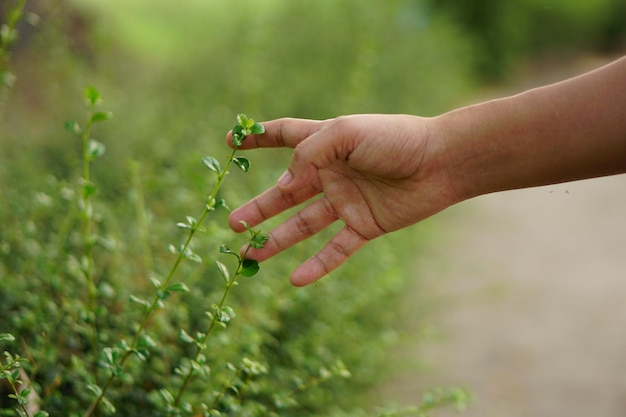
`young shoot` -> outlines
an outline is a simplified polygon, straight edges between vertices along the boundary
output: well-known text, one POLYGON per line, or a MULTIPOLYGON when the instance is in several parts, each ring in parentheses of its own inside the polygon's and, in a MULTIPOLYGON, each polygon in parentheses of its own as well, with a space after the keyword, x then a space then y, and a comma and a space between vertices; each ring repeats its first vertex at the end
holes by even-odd
MULTIPOLYGON (((243 114, 238 114, 236 125, 233 129, 233 149, 223 166, 216 158, 209 156, 202 158, 202 163, 217 176, 214 186, 205 203, 201 214, 197 217, 187 216, 185 222, 177 222, 177 227, 188 232, 181 245, 169 245, 169 250, 177 256, 163 282, 155 278, 150 279, 156 288, 156 293, 151 301, 131 295, 131 301, 140 304, 144 309, 144 314, 130 343, 122 340, 116 346, 105 348, 101 357, 100 365, 109 371, 109 377, 102 386, 94 386, 90 388, 96 395, 84 416, 89 417, 95 414, 101 404, 105 404, 111 412, 115 407, 106 400, 106 395, 115 380, 123 374, 127 362, 131 356, 136 356, 141 360, 145 360, 153 343, 145 332, 155 312, 164 305, 164 302, 172 292, 186 292, 189 288, 182 282, 174 282, 175 275, 184 259, 202 263, 202 258, 191 250, 191 244, 198 231, 205 231, 203 223, 210 213, 220 207, 227 207, 224 200, 217 200, 217 196, 230 167, 234 164, 245 173, 250 169, 249 159, 235 155, 248 135, 265 133, 263 126, 243 114)), ((245 259, 245 253, 241 256, 228 249, 220 249, 224 253, 229 253, 238 257, 238 265, 235 272, 231 275, 222 263, 217 262, 218 269, 226 283, 224 294, 218 304, 214 305, 211 315, 211 324, 206 332, 200 332, 195 339, 182 330, 180 334, 180 340, 196 344, 197 350, 186 373, 185 380, 177 396, 173 398, 174 406, 178 404, 194 373, 194 369, 200 369, 204 366, 202 352, 213 329, 217 324, 224 325, 234 316, 232 309, 224 305, 227 295, 239 276, 253 276, 259 269, 257 262, 245 259)), ((268 240, 268 236, 248 227, 250 238, 249 245, 261 245, 268 240)))

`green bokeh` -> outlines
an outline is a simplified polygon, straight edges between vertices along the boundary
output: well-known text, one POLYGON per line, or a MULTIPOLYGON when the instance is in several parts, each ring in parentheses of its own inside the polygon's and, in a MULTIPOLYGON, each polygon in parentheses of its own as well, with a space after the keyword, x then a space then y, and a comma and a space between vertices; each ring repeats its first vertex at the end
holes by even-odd
MULTIPOLYGON (((92 178, 98 189, 94 199, 99 217, 96 230, 104 239, 95 256, 102 302, 109 313, 102 323, 103 345, 130 331, 138 312, 127 301, 129 294, 150 294, 147 269, 162 275, 173 261, 166 245, 179 242, 182 233, 174 225, 187 215, 198 216, 214 178, 200 160, 208 154, 221 160, 229 153, 223 139, 241 111, 259 121, 288 116, 320 119, 356 112, 438 114, 467 101, 484 83, 505 78, 509 68, 537 52, 558 54, 563 48, 607 48, 623 40, 623 24, 614 18, 621 2, 556 1, 548 7, 534 0, 480 3, 403 0, 364 2, 357 0, 298 2, 290 0, 123 0, 29 2, 41 19, 35 28, 23 22, 11 65, 18 82, 4 94, 5 104, 0 113, 0 257, 0 333, 12 332, 22 340, 35 360, 38 388, 58 387, 44 398, 44 406, 65 416, 82 409, 86 394, 79 389, 85 370, 73 362, 88 354, 79 323, 69 319, 79 315, 81 243, 75 197, 80 170, 80 143, 63 128, 65 120, 84 118, 83 89, 94 84, 105 98, 102 107, 113 112, 113 119, 95 127, 94 137, 106 146, 106 153, 93 164, 92 178)), ((319 285, 297 290, 288 285, 288 273, 317 250, 340 226, 335 227, 263 264, 258 275, 243 280, 230 297, 237 316, 232 329, 220 336, 210 354, 218 383, 228 378, 219 359, 237 362, 245 355, 269 364, 270 372, 251 399, 260 403, 342 359, 352 373, 352 379, 334 379, 299 396, 300 406, 284 415, 336 415, 356 407, 367 408, 366 394, 389 369, 387 350, 401 330, 396 307, 405 287, 417 279, 411 271, 421 247, 437 236, 428 226, 408 229, 374 241, 319 285)), ((221 280, 213 263, 223 242, 235 248, 242 242, 225 227, 226 212, 220 211, 207 222, 209 232, 193 248, 205 261, 200 265, 185 265, 183 275, 191 291, 155 319, 150 335, 160 343, 148 370, 131 367, 133 376, 111 396, 122 405, 119 415, 148 415, 148 394, 170 380, 172 369, 185 349, 176 342, 178 329, 198 326, 220 289, 221 280)), ((247 174, 233 168, 220 195, 233 208, 275 183, 289 161, 289 149, 246 152, 252 166, 247 174)), ((203 399, 212 388, 199 385, 190 396, 203 399)), ((262 226, 268 231, 280 218, 262 226)))

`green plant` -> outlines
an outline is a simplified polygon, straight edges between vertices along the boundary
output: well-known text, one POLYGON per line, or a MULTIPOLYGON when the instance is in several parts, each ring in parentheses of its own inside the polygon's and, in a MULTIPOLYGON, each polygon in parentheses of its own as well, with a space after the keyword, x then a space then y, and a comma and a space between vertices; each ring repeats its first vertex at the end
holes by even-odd
MULTIPOLYGON (((70 2, 48 15, 12 56, 12 69, 19 77, 6 108, 0 150, 3 204, 0 208, 0 331, 15 334, 26 374, 50 415, 81 416, 97 395, 92 391, 104 385, 125 351, 117 345, 124 339, 130 345, 146 312, 141 300, 151 303, 159 289, 150 284, 153 276, 163 283, 189 230, 175 227, 173 219, 181 218, 204 197, 207 182, 213 183, 217 175, 200 167, 196 149, 222 149, 223 121, 238 108, 267 115, 287 114, 314 117, 366 110, 433 112, 468 83, 461 66, 438 65, 447 55, 458 60, 458 42, 437 30, 413 37, 400 36, 405 28, 393 20, 401 1, 364 9, 356 1, 313 6, 306 17, 288 1, 278 7, 260 7, 251 1, 225 6, 202 2, 197 14, 213 20, 193 25, 188 8, 157 0, 124 11, 104 1, 95 2, 128 19, 135 32, 126 32, 100 11, 89 17, 89 33, 65 32, 68 19, 80 21, 82 9, 70 2), (90 162, 91 239, 85 237, 85 217, 81 212, 84 182, 83 137, 75 141, 56 126, 61 118, 77 112, 78 97, 87 79, 107 90, 107 107, 115 111, 115 122, 94 125, 92 130, 106 145, 106 155, 90 162), (202 41, 198 54, 179 53, 154 60, 155 47, 132 48, 146 23, 165 17, 166 27, 184 27, 184 42, 202 41), (86 251, 90 240, 95 303, 89 302, 86 251), (320 42, 319 21, 342 20, 322 37, 343 42, 320 42), (426 84, 403 82, 416 76, 439 77, 426 84), (289 37, 280 35, 296 17, 301 23, 289 37), (409 63, 410 51, 419 46, 422 60, 409 63), (365 25, 373 29, 367 36, 353 29, 365 25), (405 67, 415 68, 408 76, 398 71, 405 67), (282 69, 287 62, 295 69, 286 74, 282 69), (429 101, 415 101, 414 96, 430 96, 429 101), (107 41, 96 38, 100 26, 107 41), (264 99, 271 84, 271 100, 264 99), (129 171, 129 159, 137 161, 129 171)), ((398 330, 395 305, 410 275, 418 245, 414 233, 401 232, 364 248, 359 257, 316 287, 294 290, 284 277, 328 235, 300 244, 289 253, 263 264, 263 278, 237 278, 243 284, 231 290, 224 305, 227 331, 217 322, 196 363, 198 333, 205 333, 226 287, 215 259, 228 267, 230 277, 240 261, 231 254, 218 252, 222 244, 238 248, 242 240, 223 226, 227 210, 216 205, 189 246, 192 255, 182 260, 171 285, 183 282, 189 291, 172 291, 151 316, 136 348, 103 397, 118 408, 112 415, 162 416, 170 412, 186 414, 186 403, 196 407, 196 414, 310 416, 328 415, 365 404, 362 395, 376 383, 390 360, 383 354, 398 330), (188 385, 173 406, 190 367, 193 371, 188 385)), ((215 198, 234 204, 270 186, 289 155, 276 151, 268 158, 259 150, 251 174, 234 168, 215 198)), ((13 405, 0 385, 0 409, 13 405)), ((107 413, 104 400, 93 415, 107 413)), ((160 36, 166 44, 175 38, 160 36)))
MULTIPOLYGON (((109 374, 103 385, 88 385, 96 395, 84 416, 91 416, 103 402, 110 411, 114 412, 115 408, 105 397, 115 379, 123 373, 127 361, 134 355, 144 361, 149 355, 149 347, 154 346, 154 342, 145 332, 154 313, 163 306, 163 302, 174 292, 189 292, 188 288, 182 281, 174 282, 174 277, 182 261, 186 259, 196 262, 202 262, 200 256, 192 251, 191 244, 196 233, 206 231, 203 222, 208 215, 218 207, 227 207, 224 200, 217 200, 217 196, 224 179, 233 163, 246 173, 251 164, 247 158, 236 156, 236 152, 249 134, 263 134, 265 128, 243 114, 237 116, 238 123, 233 129, 233 149, 223 168, 215 157, 208 156, 203 158, 204 165, 217 175, 217 180, 198 219, 187 215, 186 222, 177 223, 178 228, 189 230, 187 236, 183 243, 177 247, 170 245, 170 249, 177 257, 163 282, 155 278, 151 280, 156 289, 156 294, 151 302, 132 295, 130 299, 144 307, 145 313, 130 343, 123 339, 115 346, 104 348, 99 363, 109 374)), ((206 348, 208 339, 216 325, 225 326, 234 316, 234 310, 224 304, 232 287, 238 283, 237 278, 241 276, 249 277, 255 275, 259 269, 258 262, 245 258, 248 248, 241 256, 225 245, 221 245, 220 252, 234 256, 237 260, 236 270, 231 274, 223 263, 216 261, 216 265, 225 282, 225 288, 219 303, 212 305, 212 311, 206 312, 211 320, 209 327, 203 332, 198 332, 194 339, 183 329, 178 335, 182 342, 195 344, 196 351, 188 366, 178 368, 178 373, 184 374, 184 380, 172 402, 167 406, 171 410, 178 408, 182 398, 196 370, 207 372, 203 352, 206 348)), ((68 128, 83 138, 83 189, 81 203, 81 211, 85 220, 84 231, 84 238, 87 243, 85 270, 88 285, 89 303, 94 311, 96 290, 92 274, 93 269, 91 251, 93 239, 91 233, 91 212, 90 197, 96 190, 90 180, 89 162, 105 150, 102 144, 90 138, 90 127, 95 122, 106 120, 110 117, 109 113, 95 111, 95 106, 99 100, 99 93, 93 88, 87 88, 86 94, 90 112, 84 131, 76 122, 68 122, 68 128)), ((262 248, 269 237, 243 223, 250 235, 247 247, 262 248)), ((97 346, 97 335, 94 327, 92 344, 97 346)), ((191 404, 185 404, 185 410, 191 410, 191 404)))
MULTIPOLYGON (((37 397, 29 386, 25 386, 23 369, 22 365, 27 360, 18 355, 13 354, 8 351, 3 351, 4 362, 0 363, 0 381, 5 380, 10 387, 11 393, 7 395, 17 403, 16 412, 20 417, 47 417, 49 414, 45 411, 39 410, 36 404, 31 404, 31 398, 37 397)), ((15 341, 15 337, 7 332, 0 335, 0 344, 15 341)))
POLYGON ((3 89, 13 85, 15 77, 9 70, 9 66, 11 47, 15 42, 17 38, 17 32, 16 27, 18 23, 22 18, 27 0, 19 0, 17 4, 12 8, 8 9, 6 22, 0 26, 0 89, 1 87, 0 93, 3 89))
POLYGON ((398 410, 388 410, 379 414, 378 417, 427 417, 432 416, 432 412, 445 407, 450 406, 458 411, 464 410, 468 405, 471 400, 471 395, 466 389, 456 388, 446 389, 440 388, 425 393, 423 397, 420 405, 410 407, 398 410))

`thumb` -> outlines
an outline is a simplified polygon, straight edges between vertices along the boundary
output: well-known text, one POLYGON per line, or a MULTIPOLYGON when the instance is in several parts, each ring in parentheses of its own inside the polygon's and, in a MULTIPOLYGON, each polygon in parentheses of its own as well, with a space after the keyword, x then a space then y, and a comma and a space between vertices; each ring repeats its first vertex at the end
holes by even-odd
POLYGON ((292 193, 300 189, 314 187, 319 188, 319 178, 318 171, 328 167, 338 160, 342 160, 347 161, 350 154, 356 145, 356 142, 349 137, 337 134, 337 130, 333 129, 329 126, 329 128, 322 129, 299 143, 294 149, 292 159, 288 168, 279 179, 277 185, 280 190, 287 193, 292 193))

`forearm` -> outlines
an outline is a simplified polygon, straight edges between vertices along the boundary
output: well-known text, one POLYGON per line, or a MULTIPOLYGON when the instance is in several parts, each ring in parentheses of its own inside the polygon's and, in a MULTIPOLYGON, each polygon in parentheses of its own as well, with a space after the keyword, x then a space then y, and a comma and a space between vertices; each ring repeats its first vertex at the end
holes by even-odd
POLYGON ((450 180, 460 200, 496 191, 534 186, 626 172, 626 57, 597 70, 563 82, 536 89, 514 96, 463 108, 435 118, 433 132, 442 146, 443 164, 448 167, 450 180))

